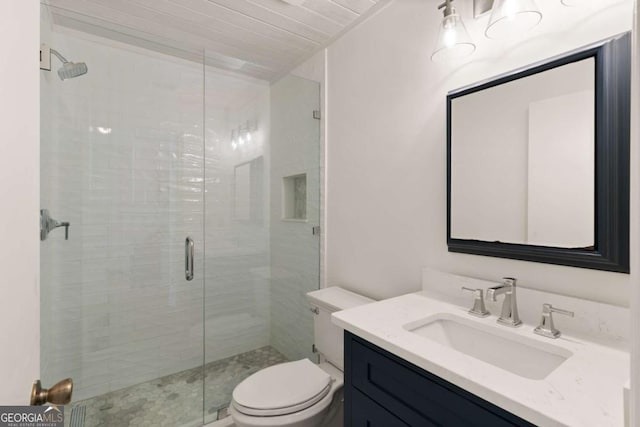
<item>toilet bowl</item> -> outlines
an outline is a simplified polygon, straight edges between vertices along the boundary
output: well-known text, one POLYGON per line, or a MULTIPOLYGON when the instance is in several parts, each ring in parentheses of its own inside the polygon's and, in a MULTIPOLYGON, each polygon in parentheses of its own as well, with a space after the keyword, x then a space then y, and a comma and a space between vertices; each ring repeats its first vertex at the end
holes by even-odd
POLYGON ((331 323, 331 313, 374 301, 338 287, 331 287, 308 293, 307 297, 314 313, 314 334, 315 346, 320 356, 320 363, 316 364, 307 359, 283 363, 260 370, 243 381, 234 390, 229 412, 237 427, 343 427, 343 330, 331 323))
POLYGON ((327 363, 315 364, 308 359, 303 359, 298 361, 285 363, 266 368, 248 378, 235 389, 229 411, 237 427, 277 426, 282 427, 341 427, 343 415, 342 406, 343 372, 327 363))

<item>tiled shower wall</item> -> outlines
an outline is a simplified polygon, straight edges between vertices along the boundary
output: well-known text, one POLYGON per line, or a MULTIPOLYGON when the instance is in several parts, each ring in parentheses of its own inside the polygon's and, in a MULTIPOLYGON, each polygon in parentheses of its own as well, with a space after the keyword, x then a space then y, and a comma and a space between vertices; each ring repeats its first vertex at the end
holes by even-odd
MULTIPOLYGON (((75 401, 191 368, 219 358, 267 345, 269 338, 268 210, 264 208, 263 222, 241 223, 233 219, 233 166, 266 154, 269 114, 269 87, 262 82, 248 81, 208 68, 203 79, 203 64, 188 62, 71 31, 49 33, 47 42, 73 61, 85 61, 90 69, 87 75, 62 82, 54 71, 42 72, 41 208, 47 208, 55 219, 72 223, 66 242, 63 229, 56 229, 41 246, 42 383, 51 384, 62 378, 73 377, 75 401), (258 122, 253 145, 235 151, 230 146, 230 130, 248 118, 258 122), (184 239, 189 234, 196 243, 195 278, 191 283, 184 280, 184 239)), ((268 189, 268 168, 264 169, 264 186, 268 189)))
POLYGON ((205 275, 206 299, 205 346, 207 362, 235 355, 253 349, 269 345, 270 321, 269 224, 268 202, 269 198, 269 154, 268 149, 269 127, 269 86, 265 84, 249 83, 232 77, 215 75, 209 72, 206 76, 206 108, 208 112, 214 108, 227 110, 223 126, 216 126, 217 115, 207 113, 206 124, 206 210, 205 233, 206 270, 205 275), (251 193, 250 208, 250 219, 241 218, 235 211, 236 187, 234 177, 236 166, 249 164, 251 193), (230 139, 232 129, 237 130, 239 126, 246 126, 247 122, 251 123, 252 139, 233 149, 230 139), (221 134, 217 129, 225 129, 221 134))
POLYGON ((289 74, 275 84, 271 88, 271 227, 271 269, 272 273, 271 296, 271 344, 284 355, 293 360, 307 357, 316 360, 312 352, 313 338, 313 318, 305 293, 319 288, 320 236, 312 234, 312 227, 320 225, 320 120, 314 118, 313 112, 320 109, 320 83, 289 74), (306 173, 306 209, 307 217, 304 221, 283 219, 283 178, 306 173))

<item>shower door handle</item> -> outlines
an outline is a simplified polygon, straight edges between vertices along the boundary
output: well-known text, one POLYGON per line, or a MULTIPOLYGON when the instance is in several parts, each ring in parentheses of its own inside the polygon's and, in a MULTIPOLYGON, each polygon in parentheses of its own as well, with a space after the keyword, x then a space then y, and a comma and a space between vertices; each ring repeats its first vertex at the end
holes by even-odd
POLYGON ((187 237, 185 241, 185 277, 187 281, 191 281, 194 276, 194 242, 191 237, 187 237))

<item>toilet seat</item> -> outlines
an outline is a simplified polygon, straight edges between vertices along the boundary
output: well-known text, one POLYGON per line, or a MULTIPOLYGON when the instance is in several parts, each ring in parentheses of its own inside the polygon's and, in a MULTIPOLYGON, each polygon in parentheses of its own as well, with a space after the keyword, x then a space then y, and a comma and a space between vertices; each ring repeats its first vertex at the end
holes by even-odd
POLYGON ((333 379, 328 373, 307 359, 284 363, 266 368, 257 372, 246 379, 234 389, 232 404, 237 411, 250 416, 265 417, 291 414, 309 408, 324 398, 331 389, 333 379), (263 393, 266 389, 269 393, 263 393))

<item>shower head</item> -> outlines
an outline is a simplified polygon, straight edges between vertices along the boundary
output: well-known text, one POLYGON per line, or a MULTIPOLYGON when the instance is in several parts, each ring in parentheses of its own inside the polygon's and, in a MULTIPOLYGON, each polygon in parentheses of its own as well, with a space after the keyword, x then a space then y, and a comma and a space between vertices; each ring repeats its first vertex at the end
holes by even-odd
POLYGON ((80 76, 86 74, 88 70, 87 65, 83 62, 77 63, 71 62, 67 62, 62 64, 63 65, 57 72, 61 80, 63 80, 80 76))
POLYGON ((69 61, 58 52, 54 49, 50 49, 50 52, 56 56, 63 64, 61 68, 57 71, 59 76, 61 80, 63 80, 80 76, 86 74, 88 71, 87 65, 83 62, 74 63, 69 61))

